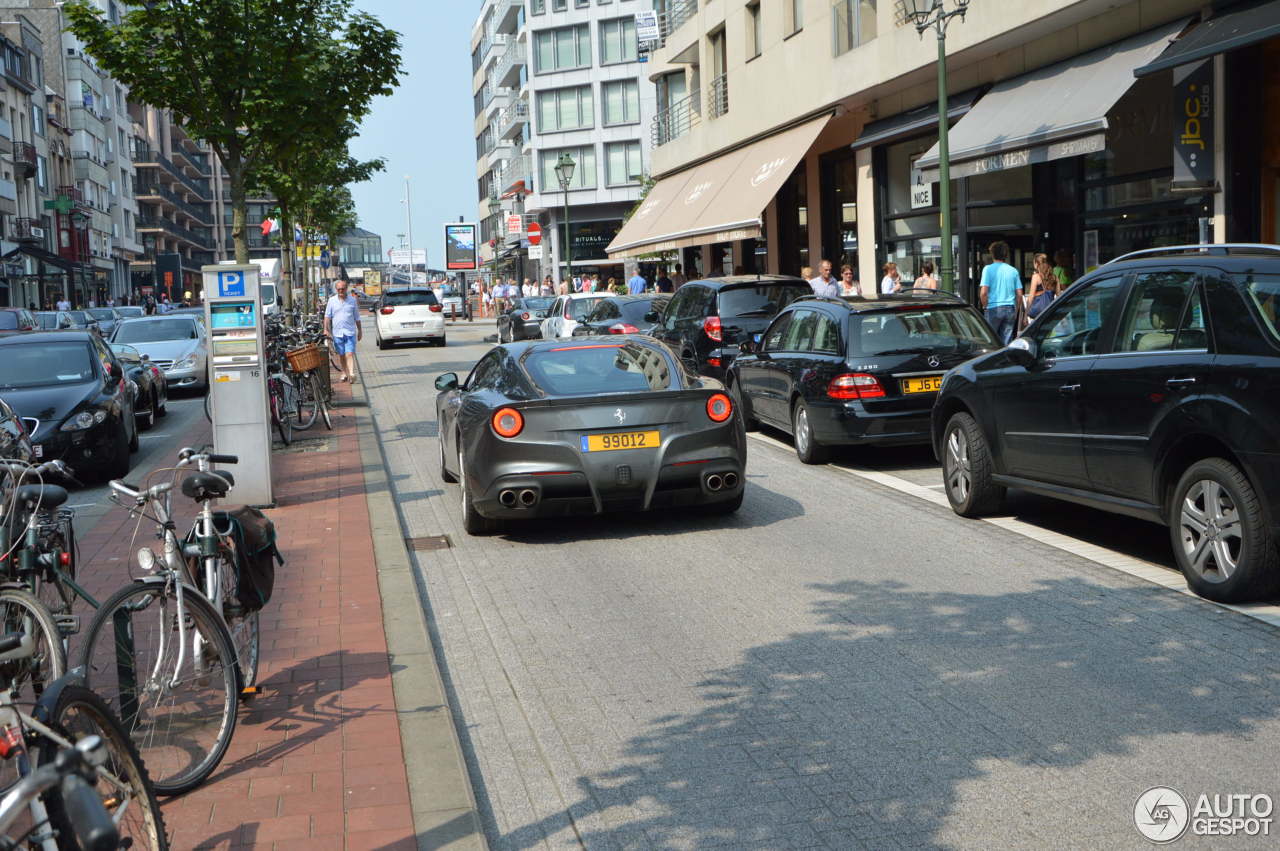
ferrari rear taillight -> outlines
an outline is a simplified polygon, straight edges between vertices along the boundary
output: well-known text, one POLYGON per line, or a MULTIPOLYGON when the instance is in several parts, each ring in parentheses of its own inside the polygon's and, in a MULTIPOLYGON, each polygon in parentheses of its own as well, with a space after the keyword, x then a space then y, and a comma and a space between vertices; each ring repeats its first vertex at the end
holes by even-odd
POLYGON ((886 395, 883 387, 875 376, 863 373, 846 373, 834 377, 830 382, 827 389, 827 394, 829 398, 846 400, 857 399, 880 398, 886 395))
POLYGON ((389 315, 394 313, 394 307, 388 306, 381 308, 380 313, 383 315, 389 315))
POLYGON ((523 417, 518 410, 509 407, 500 409, 494 413, 491 419, 492 427, 495 433, 504 438, 514 438, 522 431, 524 423, 523 417))
POLYGON ((623 322, 619 322, 610 326, 608 330, 610 334, 628 334, 639 333, 639 329, 631 324, 623 322))
POLYGON ((733 407, 731 399, 725 393, 716 393, 709 398, 706 405, 707 415, 713 422, 722 423, 726 421, 732 415, 733 407))
POLYGON ((529 320, 531 317, 530 313, 524 311, 521 315, 522 320, 529 320))
POLYGON ((712 340, 718 342, 723 342, 723 338, 722 325, 719 316, 709 316, 704 319, 703 326, 704 333, 712 340))
POLYGON ((439 313, 443 311, 442 305, 438 304, 434 304, 429 307, 431 312, 439 313))

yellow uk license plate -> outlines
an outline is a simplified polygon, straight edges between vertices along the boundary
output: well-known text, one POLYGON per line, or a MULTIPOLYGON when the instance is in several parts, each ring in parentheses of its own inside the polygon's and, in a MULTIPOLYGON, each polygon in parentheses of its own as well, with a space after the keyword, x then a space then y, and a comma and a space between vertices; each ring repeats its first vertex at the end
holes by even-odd
POLYGON ((657 448, 660 443, 660 432, 656 430, 624 433, 582 435, 581 440, 582 451, 603 451, 657 448))
POLYGON ((901 379, 902 393, 907 394, 935 392, 940 389, 942 382, 942 375, 914 378, 901 379))

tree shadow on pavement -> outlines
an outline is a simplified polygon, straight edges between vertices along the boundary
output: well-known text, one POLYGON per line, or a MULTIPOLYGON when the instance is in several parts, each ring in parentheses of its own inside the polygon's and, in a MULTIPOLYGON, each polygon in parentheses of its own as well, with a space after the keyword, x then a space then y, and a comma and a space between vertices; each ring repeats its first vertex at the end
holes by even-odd
POLYGON ((1081 579, 1040 581, 1028 590, 1000 594, 914 591, 902 583, 849 581, 815 586, 817 626, 749 650, 737 664, 710 674, 693 688, 671 687, 688 709, 637 721, 612 757, 570 743, 581 777, 557 777, 564 796, 582 795, 568 808, 494 838, 494 848, 523 849, 576 832, 588 847, 798 847, 879 848, 1137 846, 1133 802, 1146 788, 1165 783, 1185 794, 1275 791, 1271 755, 1280 743, 1280 668, 1275 661, 1276 630, 1185 597, 1147 586, 1108 588, 1081 579))

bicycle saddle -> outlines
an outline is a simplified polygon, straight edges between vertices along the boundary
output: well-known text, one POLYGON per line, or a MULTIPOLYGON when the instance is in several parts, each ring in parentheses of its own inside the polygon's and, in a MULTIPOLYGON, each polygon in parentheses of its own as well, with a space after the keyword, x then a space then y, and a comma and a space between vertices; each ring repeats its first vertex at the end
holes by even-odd
POLYGON ((25 506, 39 504, 42 509, 52 509, 64 504, 69 497, 68 492, 61 486, 50 484, 33 484, 21 486, 17 491, 16 496, 19 503, 25 506))
POLYGON ((230 484, 221 474, 198 472, 186 477, 181 484, 181 490, 184 495, 198 502, 225 497, 230 489, 230 484))

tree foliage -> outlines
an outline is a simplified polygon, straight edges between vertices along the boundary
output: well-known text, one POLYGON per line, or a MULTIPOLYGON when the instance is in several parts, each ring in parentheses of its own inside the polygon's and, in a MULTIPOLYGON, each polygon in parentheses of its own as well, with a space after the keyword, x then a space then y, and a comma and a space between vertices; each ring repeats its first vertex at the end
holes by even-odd
POLYGON ((301 152, 322 150, 338 144, 345 155, 346 129, 364 118, 376 96, 390 94, 401 73, 400 37, 369 14, 352 10, 350 0, 123 0, 126 10, 118 27, 106 20, 100 10, 79 0, 65 6, 72 33, 84 42, 87 52, 111 75, 129 86, 135 99, 172 112, 192 135, 207 142, 222 162, 230 184, 237 262, 249 261, 245 227, 247 189, 259 183, 258 170, 296 160, 301 152), (329 121, 314 119, 323 112, 329 121))

